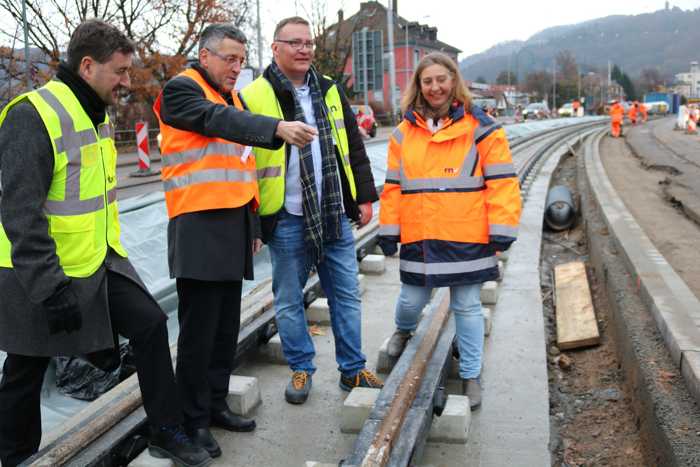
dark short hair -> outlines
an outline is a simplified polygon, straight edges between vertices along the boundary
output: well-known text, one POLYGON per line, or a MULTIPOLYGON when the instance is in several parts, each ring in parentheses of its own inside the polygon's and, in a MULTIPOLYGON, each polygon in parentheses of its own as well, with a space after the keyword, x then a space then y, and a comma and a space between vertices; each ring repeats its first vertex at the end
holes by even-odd
POLYGON ((217 24, 211 24, 206 27, 200 35, 199 46, 199 51, 206 49, 212 48, 225 38, 228 38, 246 45, 247 40, 242 31, 230 23, 219 23, 217 24))
POLYGON ((274 32, 273 39, 276 40, 278 39, 278 35, 281 29, 283 29, 286 25, 291 24, 300 24, 310 26, 310 23, 305 19, 301 17, 297 16, 292 16, 294 17, 289 17, 282 20, 276 25, 274 32))
POLYGON ((134 44, 120 31, 115 27, 106 22, 96 19, 91 19, 83 22, 76 28, 72 34, 68 45, 67 56, 67 63, 70 69, 77 72, 81 62, 85 56, 90 56, 99 63, 104 63, 108 61, 114 52, 120 52, 126 54, 132 54, 135 50, 134 44))

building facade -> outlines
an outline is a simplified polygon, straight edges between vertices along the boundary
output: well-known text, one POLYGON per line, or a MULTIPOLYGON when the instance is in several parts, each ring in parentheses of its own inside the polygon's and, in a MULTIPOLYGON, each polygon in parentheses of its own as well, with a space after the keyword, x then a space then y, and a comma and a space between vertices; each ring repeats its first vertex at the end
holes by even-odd
MULTIPOLYGON (((376 1, 361 2, 359 12, 328 27, 329 33, 346 38, 352 34, 352 52, 345 63, 344 74, 349 77, 348 86, 352 88, 354 95, 353 101, 360 103, 364 101, 365 88, 364 77, 367 76, 367 100, 379 116, 390 114, 392 106, 391 102, 387 23, 387 7, 376 1)), ((457 62, 460 50, 437 39, 437 28, 417 21, 410 21, 398 15, 397 6, 398 2, 394 0, 393 36, 396 89, 395 95, 398 102, 406 87, 419 60, 427 54, 436 51, 444 52, 457 62)))
POLYGON ((680 94, 688 98, 700 98, 700 66, 697 61, 690 62, 690 72, 676 74, 676 79, 678 83, 675 90, 680 94))

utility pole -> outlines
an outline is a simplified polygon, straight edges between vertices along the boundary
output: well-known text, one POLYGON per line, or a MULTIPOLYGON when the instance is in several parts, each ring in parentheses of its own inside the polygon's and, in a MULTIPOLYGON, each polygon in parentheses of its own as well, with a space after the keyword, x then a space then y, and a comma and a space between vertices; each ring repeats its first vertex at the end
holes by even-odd
POLYGON ((553 85, 552 104, 552 108, 551 110, 552 112, 556 110, 556 59, 553 63, 553 85))
POLYGON ((405 65, 404 82, 404 89, 408 88, 408 83, 410 78, 409 57, 409 48, 408 44, 409 36, 409 24, 406 20, 405 29, 405 60, 404 67, 405 65))
POLYGON ((577 89, 578 87, 577 94, 579 101, 581 98, 581 90, 582 80, 580 68, 579 68, 577 64, 577 70, 578 84, 577 89))
POLYGON ((258 66, 260 75, 262 75, 264 69, 263 65, 262 44, 261 24, 260 13, 260 1, 262 0, 257 0, 256 4, 257 16, 257 40, 258 66))
POLYGON ((388 43, 390 83, 390 94, 392 115, 391 120, 392 124, 394 124, 397 113, 396 104, 396 92, 395 87, 396 81, 395 58, 393 30, 394 29, 393 16, 393 0, 388 0, 387 17, 388 43))
POLYGON ((363 82, 364 100, 365 112, 367 112, 368 106, 368 84, 367 61, 367 28, 366 26, 362 28, 362 53, 363 75, 363 82))
POLYGON ((31 77, 31 64, 29 48, 28 29, 27 15, 26 6, 26 0, 22 0, 22 15, 24 34, 25 75, 27 90, 33 90, 33 83, 31 77))
POLYGON ((606 103, 610 100, 609 91, 610 93, 611 79, 611 63, 609 59, 608 62, 608 70, 607 81, 606 94, 605 92, 606 98, 606 103))
POLYGON ((509 115, 508 111, 509 111, 508 107, 509 107, 508 93, 510 93, 511 87, 511 59, 512 53, 508 55, 508 71, 507 82, 508 86, 505 93, 503 94, 507 97, 505 98, 506 104, 506 115, 509 115))

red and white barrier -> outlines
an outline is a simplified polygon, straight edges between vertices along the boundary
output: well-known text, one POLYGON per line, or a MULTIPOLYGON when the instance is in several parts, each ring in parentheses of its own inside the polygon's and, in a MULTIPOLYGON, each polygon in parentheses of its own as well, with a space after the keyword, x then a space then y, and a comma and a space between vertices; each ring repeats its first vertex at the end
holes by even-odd
POLYGON ((156 175, 158 172, 151 171, 150 152, 148 134, 148 122, 140 121, 136 123, 136 134, 138 158, 138 170, 130 174, 132 176, 147 176, 156 175))

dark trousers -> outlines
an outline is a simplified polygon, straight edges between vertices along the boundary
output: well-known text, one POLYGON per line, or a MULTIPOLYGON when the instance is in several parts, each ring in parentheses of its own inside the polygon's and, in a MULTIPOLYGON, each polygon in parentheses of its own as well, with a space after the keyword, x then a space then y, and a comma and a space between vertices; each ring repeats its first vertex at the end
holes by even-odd
MULTIPOLYGON (((114 330, 128 339, 133 347, 138 378, 145 410, 153 427, 182 424, 182 415, 175 387, 175 381, 169 347, 165 315, 155 302, 134 282, 116 273, 107 271, 107 282, 110 317, 114 330)), ((40 393, 45 372, 49 363, 49 357, 37 357, 8 354, 0 383, 0 459, 3 467, 14 467, 38 451, 42 434, 40 406, 40 393)))
POLYGON ((179 300, 178 314, 180 329, 178 342, 177 365, 176 373, 179 393, 183 406, 185 427, 190 430, 208 427, 211 412, 223 411, 228 408, 226 402, 230 377, 235 356, 240 325, 240 309, 242 281, 227 281, 217 282, 178 278, 176 282, 179 300))

